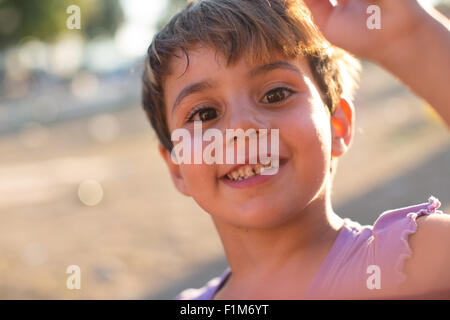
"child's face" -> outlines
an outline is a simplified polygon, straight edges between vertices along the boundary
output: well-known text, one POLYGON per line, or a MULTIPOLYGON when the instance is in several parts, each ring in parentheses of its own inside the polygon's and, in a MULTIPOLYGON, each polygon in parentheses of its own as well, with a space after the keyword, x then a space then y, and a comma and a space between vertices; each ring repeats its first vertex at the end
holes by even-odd
MULTIPOLYGON (((340 157, 351 140, 352 111, 346 102, 344 112, 338 107, 332 126, 330 115, 320 96, 318 89, 305 59, 287 60, 275 55, 269 66, 249 65, 244 58, 228 68, 224 57, 213 49, 204 47, 189 51, 189 66, 185 72, 186 58, 174 58, 171 64, 171 74, 164 83, 167 121, 170 132, 178 128, 187 128, 193 137, 194 120, 203 120, 203 132, 210 128, 217 128, 225 134, 225 129, 269 129, 279 129, 279 147, 280 167, 277 174, 260 179, 258 183, 238 184, 234 185, 225 177, 235 165, 231 164, 174 164, 168 151, 160 147, 176 186, 183 193, 193 197, 200 206, 218 220, 246 228, 275 226, 292 218, 325 190, 329 173, 331 155, 340 157), (197 82, 205 82, 180 100, 178 96, 183 89, 197 82), (204 108, 198 113, 194 113, 199 107, 204 108)), ((210 143, 204 142, 204 148, 210 143)))

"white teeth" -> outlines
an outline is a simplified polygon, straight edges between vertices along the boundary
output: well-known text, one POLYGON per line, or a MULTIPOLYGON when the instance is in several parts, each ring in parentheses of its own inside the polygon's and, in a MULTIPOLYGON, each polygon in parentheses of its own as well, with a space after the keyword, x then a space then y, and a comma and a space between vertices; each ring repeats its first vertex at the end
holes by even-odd
POLYGON ((232 172, 227 175, 227 178, 233 181, 238 181, 246 179, 255 175, 257 175, 261 174, 264 170, 268 170, 271 166, 271 163, 269 163, 265 165, 258 164, 254 165, 249 165, 243 166, 232 172))
POLYGON ((279 168, 279 166, 278 162, 274 164, 275 163, 270 162, 270 163, 266 165, 261 169, 261 173, 259 174, 265 174, 269 175, 277 173, 275 172, 270 173, 270 171, 279 168), (265 173, 266 172, 268 173, 265 173))
POLYGON ((234 180, 235 180, 239 177, 239 173, 238 171, 234 171, 229 175, 231 175, 231 179, 234 180))
POLYGON ((238 170, 239 175, 240 177, 245 176, 245 167, 240 167, 238 170))
POLYGON ((261 170, 261 173, 263 173, 271 168, 266 167, 263 167, 261 170))

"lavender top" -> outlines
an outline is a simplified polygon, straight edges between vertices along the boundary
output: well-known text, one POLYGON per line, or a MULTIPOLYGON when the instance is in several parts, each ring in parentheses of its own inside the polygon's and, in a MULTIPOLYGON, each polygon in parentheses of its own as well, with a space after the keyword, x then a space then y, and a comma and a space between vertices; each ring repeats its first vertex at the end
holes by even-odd
MULTIPOLYGON (((437 214, 443 214, 437 209, 441 206, 439 200, 431 196, 427 203, 386 211, 382 213, 373 226, 362 226, 358 223, 346 218, 332 247, 314 276, 303 299, 312 299, 355 294, 363 290, 367 291, 367 279, 370 275, 367 271, 368 266, 376 264, 380 269, 382 289, 389 289, 394 288, 407 279, 403 271, 404 260, 411 257, 412 253, 408 243, 408 236, 416 232, 417 228, 416 219, 422 215, 437 214)), ((190 300, 210 300, 223 285, 232 271, 228 267, 220 276, 212 279, 200 289, 185 289, 175 299, 190 300)))

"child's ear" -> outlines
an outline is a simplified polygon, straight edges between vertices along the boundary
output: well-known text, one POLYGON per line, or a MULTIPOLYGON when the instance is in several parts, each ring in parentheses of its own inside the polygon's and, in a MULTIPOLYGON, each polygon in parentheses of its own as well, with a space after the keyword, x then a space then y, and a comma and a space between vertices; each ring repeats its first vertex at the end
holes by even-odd
POLYGON ((176 164, 172 159, 171 157, 171 153, 161 144, 160 143, 158 147, 160 153, 169 169, 172 179, 177 189, 183 194, 187 196, 191 196, 186 185, 182 175, 180 171, 180 165, 176 164))
POLYGON ((331 116, 332 142, 332 157, 338 157, 345 153, 350 146, 354 133, 354 107, 351 101, 345 98, 341 98, 339 104, 336 109, 334 115, 331 116))

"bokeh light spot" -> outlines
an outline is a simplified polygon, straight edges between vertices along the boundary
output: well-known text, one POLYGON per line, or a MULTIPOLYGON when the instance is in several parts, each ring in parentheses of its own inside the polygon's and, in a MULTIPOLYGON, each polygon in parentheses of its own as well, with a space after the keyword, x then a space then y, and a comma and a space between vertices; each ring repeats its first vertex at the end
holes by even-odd
POLYGON ((86 180, 80 183, 78 190, 78 196, 80 201, 87 206, 95 206, 99 204, 102 200, 104 194, 102 185, 98 181, 90 179, 91 180, 86 180))

